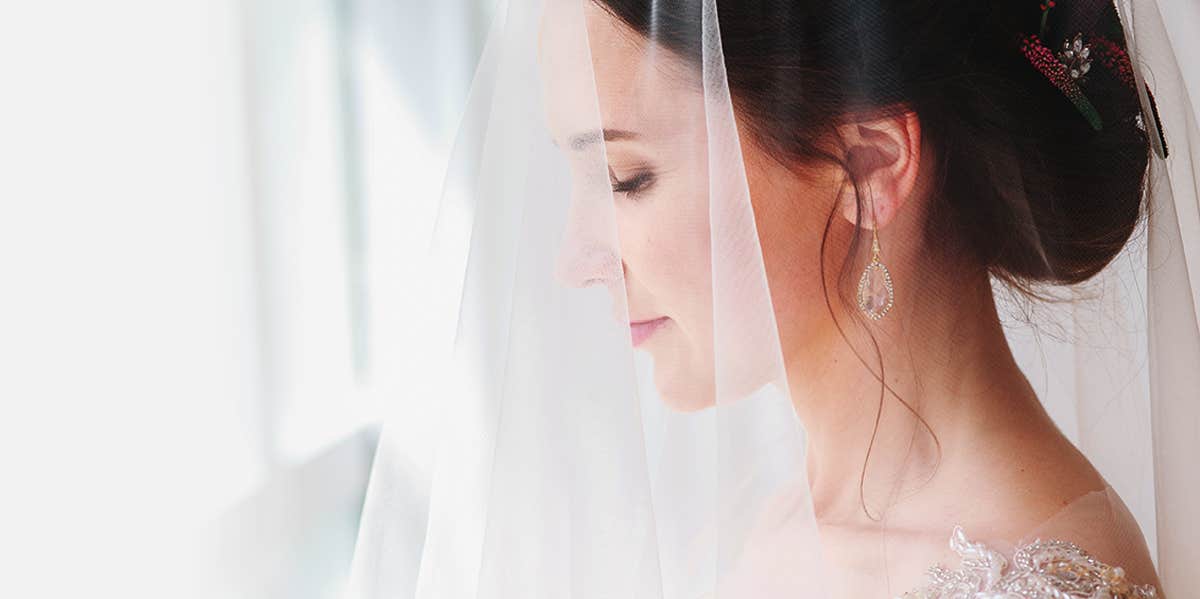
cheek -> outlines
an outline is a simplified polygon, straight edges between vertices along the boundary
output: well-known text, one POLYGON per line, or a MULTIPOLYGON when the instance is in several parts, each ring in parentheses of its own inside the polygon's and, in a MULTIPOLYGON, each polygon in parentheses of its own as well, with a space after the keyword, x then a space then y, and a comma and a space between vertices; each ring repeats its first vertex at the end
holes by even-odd
POLYGON ((654 380, 661 400, 671 409, 685 412, 703 409, 714 403, 713 372, 713 330, 710 234, 706 210, 692 210, 676 204, 672 209, 665 201, 655 206, 644 204, 617 211, 622 240, 622 249, 627 271, 627 289, 629 304, 650 313, 668 316, 672 321, 667 332, 647 345, 654 361, 654 380))
POLYGON ((687 203, 659 198, 640 203, 635 201, 617 200, 626 204, 617 209, 618 228, 621 238, 621 251, 630 287, 628 291, 631 303, 651 304, 641 307, 670 317, 687 330, 694 329, 696 319, 711 320, 708 310, 711 305, 711 247, 706 210, 698 210, 687 203))
POLYGON ((788 339, 805 338, 812 342, 814 333, 832 323, 825 300, 825 288, 832 304, 838 305, 838 278, 847 250, 850 225, 836 212, 837 179, 829 172, 798 174, 787 172, 766 172, 750 170, 750 183, 757 230, 772 300, 784 345, 791 345, 788 339))

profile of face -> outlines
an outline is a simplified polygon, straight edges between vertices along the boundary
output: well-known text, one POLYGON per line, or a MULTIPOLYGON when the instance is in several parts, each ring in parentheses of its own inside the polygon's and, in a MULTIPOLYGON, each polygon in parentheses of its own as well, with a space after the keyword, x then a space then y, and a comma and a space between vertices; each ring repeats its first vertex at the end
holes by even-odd
POLYGON ((632 345, 653 356, 655 383, 665 402, 681 410, 699 409, 713 403, 713 339, 710 237, 708 211, 703 96, 680 64, 666 65, 667 56, 647 61, 645 41, 622 29, 608 14, 593 4, 549 2, 542 21, 539 55, 549 127, 557 145, 565 152, 572 170, 572 194, 567 227, 558 261, 558 276, 564 284, 575 286, 603 284, 612 295, 617 319, 628 323, 632 345), (678 76, 663 76, 662 68, 676 68, 678 76), (578 34, 586 26, 587 38, 578 34))
MULTIPOLYGON (((618 319, 628 323, 632 345, 652 355, 656 388, 671 408, 684 411, 701 409, 726 396, 730 371, 715 372, 715 364, 740 363, 737 388, 748 393, 779 373, 776 346, 784 347, 784 361, 803 360, 837 334, 822 292, 821 245, 823 237, 831 255, 848 248, 856 210, 852 198, 844 219, 827 231, 826 223, 837 202, 846 201, 841 168, 785 166, 742 138, 739 148, 718 155, 710 134, 700 70, 638 34, 594 3, 549 2, 542 18, 538 50, 548 124, 555 141, 571 165, 573 186, 567 226, 558 263, 558 277, 569 286, 605 285, 612 295, 618 319), (714 299, 714 245, 729 233, 712 234, 710 189, 744 189, 748 186, 754 213, 749 236, 754 259, 743 260, 722 242, 715 249, 718 264, 747 264, 764 268, 780 340, 766 340, 737 321, 743 314, 767 312, 761 299, 739 297, 738 273, 717 283, 718 303, 714 299), (715 161, 735 162, 738 149, 745 167, 710 175, 710 150, 715 161), (726 186, 715 180, 745 172, 745 179, 726 186), (723 391, 717 394, 714 380, 722 377, 723 391)), ((745 284, 751 288, 762 276, 752 271, 745 284)))

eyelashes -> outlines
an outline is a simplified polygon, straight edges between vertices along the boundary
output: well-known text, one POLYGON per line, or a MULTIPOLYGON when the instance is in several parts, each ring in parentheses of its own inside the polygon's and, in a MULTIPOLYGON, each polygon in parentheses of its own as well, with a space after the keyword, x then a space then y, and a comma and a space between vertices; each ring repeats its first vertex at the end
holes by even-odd
POLYGON ((620 193, 631 199, 636 199, 637 195, 649 189, 653 184, 655 180, 655 176, 653 172, 648 170, 644 170, 636 173, 626 179, 622 180, 618 179, 610 167, 609 171, 611 188, 614 194, 620 193))

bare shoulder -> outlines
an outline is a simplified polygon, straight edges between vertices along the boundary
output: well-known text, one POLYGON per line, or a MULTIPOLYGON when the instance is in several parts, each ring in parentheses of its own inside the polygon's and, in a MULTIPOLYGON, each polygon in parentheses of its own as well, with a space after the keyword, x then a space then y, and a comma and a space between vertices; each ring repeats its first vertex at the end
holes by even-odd
POLYGON ((968 454, 966 462, 955 465, 959 470, 986 473, 975 489, 979 509, 972 510, 970 519, 978 536, 1008 541, 1013 546, 1051 540, 1071 543, 1101 562, 1124 570, 1132 581, 1143 584, 1157 584, 1152 562, 1140 528, 1123 501, 1081 452, 1054 427, 1027 427, 1011 431, 997 431, 996 435, 983 438, 977 450, 968 454))
POLYGON ((1077 499, 1090 493, 1106 489, 1108 484, 1090 462, 1069 440, 1053 427, 1031 427, 1010 431, 1000 431, 981 440, 979 449, 972 457, 980 462, 974 466, 991 473, 993 491, 996 495, 993 509, 1006 520, 1020 526, 1043 522, 1057 514, 1077 499))

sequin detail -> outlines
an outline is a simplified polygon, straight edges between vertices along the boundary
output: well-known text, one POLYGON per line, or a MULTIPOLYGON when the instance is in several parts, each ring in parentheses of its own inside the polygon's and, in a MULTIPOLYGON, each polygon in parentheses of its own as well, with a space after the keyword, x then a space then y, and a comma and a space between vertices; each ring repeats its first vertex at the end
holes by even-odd
POLYGON ((1134 585, 1127 580, 1123 569, 1102 563, 1074 544, 1057 540, 1035 541, 1018 549, 1013 555, 1011 567, 1004 556, 981 543, 970 541, 960 527, 956 527, 950 539, 950 548, 961 557, 960 569, 954 571, 935 566, 928 571, 929 584, 925 587, 905 594, 899 599, 1148 599, 1160 597, 1155 588, 1149 585, 1134 585))

